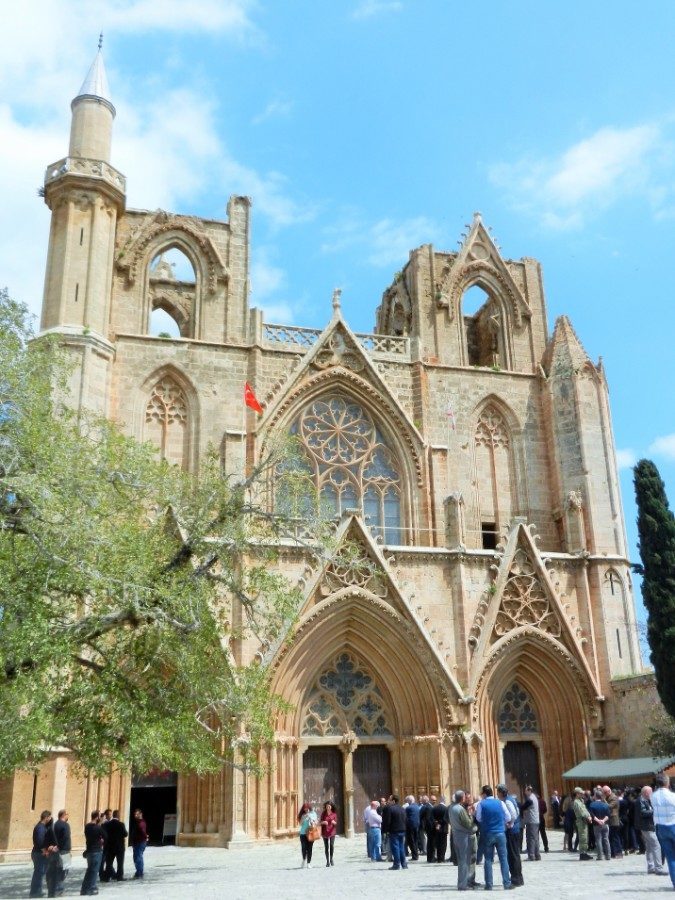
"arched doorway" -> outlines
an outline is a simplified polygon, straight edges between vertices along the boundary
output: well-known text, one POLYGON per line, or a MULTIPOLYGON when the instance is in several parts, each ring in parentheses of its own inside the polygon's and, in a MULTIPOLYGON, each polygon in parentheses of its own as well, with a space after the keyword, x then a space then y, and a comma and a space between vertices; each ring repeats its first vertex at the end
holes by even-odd
POLYGON ((534 701, 516 679, 503 694, 498 713, 498 729, 502 752, 504 779, 510 793, 522 797, 526 786, 532 785, 537 795, 541 794, 541 771, 540 758, 541 736, 539 726, 539 719, 534 701))

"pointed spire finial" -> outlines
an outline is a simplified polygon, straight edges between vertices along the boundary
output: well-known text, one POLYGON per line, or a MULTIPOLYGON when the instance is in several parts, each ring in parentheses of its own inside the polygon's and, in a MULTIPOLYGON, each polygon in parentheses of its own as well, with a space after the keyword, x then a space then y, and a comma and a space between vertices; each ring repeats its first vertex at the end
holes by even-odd
POLYGON ((474 223, 478 223, 482 221, 482 216, 480 211, 475 211, 473 215, 473 217, 474 223))
POLYGON ((341 295, 342 291, 341 288, 336 288, 333 290, 332 303, 333 309, 336 314, 341 308, 341 295))
POLYGON ((103 32, 100 32, 99 36, 98 45, 98 50, 101 51, 103 42, 103 32))

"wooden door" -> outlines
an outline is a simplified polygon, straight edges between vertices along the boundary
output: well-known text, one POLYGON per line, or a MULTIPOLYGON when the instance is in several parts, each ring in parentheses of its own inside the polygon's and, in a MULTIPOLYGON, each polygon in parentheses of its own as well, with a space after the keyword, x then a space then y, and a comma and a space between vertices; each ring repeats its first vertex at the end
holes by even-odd
POLYGON ((330 801, 334 803, 338 811, 338 831, 343 834, 343 753, 336 747, 308 747, 303 756, 303 796, 301 802, 313 802, 320 814, 323 803, 330 801))
POLYGON ((371 746, 366 745, 357 747, 353 757, 354 801, 354 828, 356 832, 364 832, 363 813, 366 807, 371 800, 389 796, 391 792, 391 771, 390 754, 386 746, 379 745, 371 746))
POLYGON ((523 797, 525 785, 532 785, 536 794, 540 796, 539 754, 536 745, 530 741, 511 741, 506 743, 503 753, 505 780, 509 793, 513 793, 518 797, 523 797))

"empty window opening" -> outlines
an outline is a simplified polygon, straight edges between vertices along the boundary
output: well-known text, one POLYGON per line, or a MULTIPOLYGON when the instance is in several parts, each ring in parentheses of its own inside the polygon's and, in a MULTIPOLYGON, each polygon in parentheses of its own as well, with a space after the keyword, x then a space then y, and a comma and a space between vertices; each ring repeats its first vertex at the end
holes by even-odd
POLYGON ((496 522, 482 522, 481 525, 482 547, 489 550, 496 549, 498 536, 496 522))
POLYGON ((616 630, 616 635, 618 651, 619 658, 622 658, 622 648, 621 643, 620 632, 618 628, 616 630))
POLYGON ((80 232, 80 238, 79 243, 81 247, 83 244, 84 229, 85 228, 81 227, 80 232))
POLYGON ((31 803, 31 810, 35 810, 36 806, 36 798, 37 792, 38 776, 35 772, 33 776, 33 781, 31 803))
POLYGON ((467 360, 469 365, 499 367, 504 359, 503 349, 502 320, 500 306, 488 293, 476 284, 466 290, 462 299, 462 311, 465 333, 467 360))
POLYGON ((78 302, 79 290, 79 283, 76 283, 75 292, 75 302, 78 302))
POLYGON ((167 338, 179 338, 181 335, 181 331, 177 321, 167 312, 163 309, 157 308, 152 311, 150 318, 150 326, 149 333, 153 336, 167 338))
POLYGON ((194 316, 196 299, 196 286, 195 271, 188 257, 175 247, 169 247, 154 258, 150 266, 148 283, 149 297, 149 319, 148 328, 151 335, 171 338, 182 337, 191 338, 195 336, 194 316))

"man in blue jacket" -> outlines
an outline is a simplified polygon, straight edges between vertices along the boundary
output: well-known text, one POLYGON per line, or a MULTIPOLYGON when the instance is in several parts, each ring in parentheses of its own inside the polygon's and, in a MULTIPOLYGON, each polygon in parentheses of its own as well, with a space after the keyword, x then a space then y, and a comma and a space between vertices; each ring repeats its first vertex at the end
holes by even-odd
POLYGON ((494 851, 496 847, 499 860, 504 890, 510 890, 514 888, 511 880, 507 857, 506 840, 506 825, 511 822, 512 817, 504 803, 493 797, 493 790, 488 784, 481 788, 481 800, 476 809, 476 819, 480 823, 484 854, 484 860, 485 890, 493 890, 493 863, 494 851))
POLYGON ((419 857, 418 842, 420 823, 420 806, 412 795, 406 798, 406 804, 405 808, 406 814, 406 845, 413 861, 417 861, 419 857))

